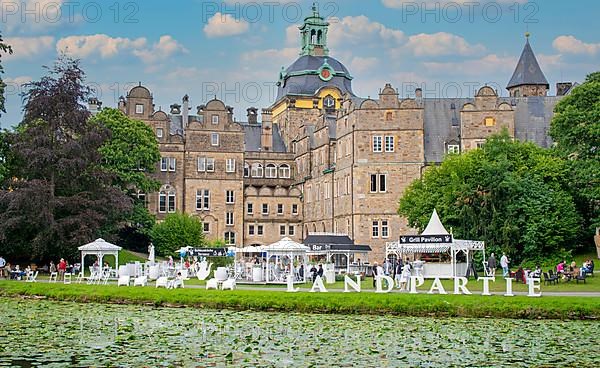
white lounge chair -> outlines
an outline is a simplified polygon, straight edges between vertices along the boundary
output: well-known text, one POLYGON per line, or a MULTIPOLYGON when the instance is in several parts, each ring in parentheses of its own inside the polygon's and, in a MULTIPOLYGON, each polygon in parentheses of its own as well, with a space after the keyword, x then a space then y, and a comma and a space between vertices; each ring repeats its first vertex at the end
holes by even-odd
POLYGON ((36 282, 36 279, 39 273, 39 271, 35 271, 35 273, 31 272, 28 276, 27 274, 26 282, 36 282))
POLYGON ((208 280, 206 283, 206 290, 212 289, 217 290, 218 290, 218 284, 217 280, 213 278, 213 279, 208 280))
POLYGON ((70 284, 71 284, 72 276, 72 274, 70 273, 65 273, 64 276, 64 283, 65 285, 70 284))
POLYGON ((142 276, 135 278, 134 282, 134 286, 143 286, 141 287, 147 286, 148 281, 148 277, 146 276, 142 276))
POLYGON ((75 282, 81 284, 83 280, 85 277, 84 278, 84 274, 85 273, 82 272, 78 273, 78 274, 75 282))
POLYGON ((234 279, 229 279, 225 281, 224 281, 222 285, 222 290, 235 290, 236 286, 236 280, 234 279))
POLYGON ((51 274, 50 272, 49 283, 56 283, 57 281, 57 274, 58 276, 57 272, 52 272, 51 274))
POLYGON ((159 277, 156 281, 156 288, 163 287, 168 288, 169 284, 169 282, 168 278, 163 276, 164 277, 159 277))
POLYGON ((169 289, 184 288, 184 283, 183 279, 175 279, 170 281, 168 287, 169 289))
POLYGON ((129 286, 130 284, 130 276, 120 276, 117 283, 117 286, 129 286))

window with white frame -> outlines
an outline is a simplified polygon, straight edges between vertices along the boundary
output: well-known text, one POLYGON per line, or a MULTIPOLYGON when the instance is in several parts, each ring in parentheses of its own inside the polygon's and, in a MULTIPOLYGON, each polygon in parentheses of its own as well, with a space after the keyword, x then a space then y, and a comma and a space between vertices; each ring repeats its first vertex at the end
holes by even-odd
POLYGON ((268 164, 266 167, 265 173, 265 177, 268 178, 277 178, 277 167, 273 164, 268 164))
POLYGON ((264 215, 268 215, 269 213, 269 205, 267 204, 262 204, 262 214, 264 215))
POLYGON ((135 107, 135 113, 138 114, 143 114, 144 112, 144 105, 142 104, 136 104, 135 107))
POLYGON ((236 244, 236 235, 234 232, 228 231, 229 232, 225 232, 224 237, 226 245, 231 246, 236 244))
POLYGON ((451 144, 452 145, 448 145, 448 154, 460 154, 460 147, 459 145, 451 144))
POLYGON ((384 238, 389 238, 389 224, 388 220, 382 220, 381 223, 381 237, 384 238))
POLYGON ((199 157, 198 160, 198 172, 205 172, 206 170, 206 157, 199 157))
POLYGON ((291 170, 289 165, 285 164, 279 166, 279 177, 282 178, 286 178, 286 179, 291 177, 291 170))
POLYGON ((288 229, 288 235, 290 236, 294 236, 295 234, 295 226, 291 225, 290 225, 288 229))
POLYGON ((215 170, 215 159, 213 158, 207 158, 206 161, 206 171, 209 172, 214 172, 215 170))
POLYGON ((226 172, 229 173, 234 173, 235 171, 235 159, 227 159, 226 164, 226 172))
POLYGON ((285 236, 286 234, 286 226, 284 225, 280 225, 280 236, 285 236))
POLYGON ((254 211, 253 213, 253 203, 247 203, 247 214, 249 215, 253 215, 254 211))
POLYGON ((379 221, 373 221, 372 224, 372 238, 378 238, 379 236, 379 221))
POLYGON ((206 222, 203 222, 203 232, 206 234, 210 233, 210 223, 206 222))
POLYGON ((176 158, 170 157, 162 157, 161 160, 161 171, 164 172, 175 172, 176 170, 176 158))
POLYGON ((262 178, 263 176, 263 165, 259 163, 252 164, 251 175, 254 178, 262 178))
POLYGON ((211 136, 211 145, 214 146, 219 146, 219 133, 212 133, 211 136))
POLYGON ((395 137, 393 136, 385 136, 385 152, 394 152, 395 150, 395 137))
POLYGON ((245 163, 244 166, 244 177, 246 178, 250 177, 250 165, 247 163, 245 163))
POLYGON ((159 213, 166 213, 167 211, 167 193, 165 192, 160 192, 159 195, 159 210, 158 208, 159 213))
POLYGON ((201 189, 203 190, 197 190, 196 199, 196 210, 199 211, 206 211, 210 210, 210 191, 206 189, 201 189))
POLYGON ((257 228, 257 235, 260 236, 264 235, 264 226, 262 225, 258 225, 257 228))
POLYGON ((167 202, 168 207, 167 209, 169 213, 175 213, 176 211, 176 196, 174 192, 169 192, 168 197, 168 204, 167 202))
POLYGON ((370 177, 370 192, 373 193, 386 193, 387 191, 387 175, 385 174, 371 174, 370 177))
POLYGON ((217 115, 212 115, 212 124, 216 124, 215 125, 219 124, 219 116, 217 115))
POLYGON ((162 128, 157 128, 156 133, 157 138, 163 138, 164 132, 162 128))
POLYGON ((255 226, 253 225, 249 225, 248 230, 248 235, 253 236, 255 235, 255 226))
POLYGON ((292 207, 292 214, 294 215, 298 215, 298 206, 297 204, 293 204, 292 207))
POLYGON ((383 152, 383 137, 381 136, 373 136, 372 147, 373 152, 383 152))
POLYGON ((234 191, 230 190, 227 190, 226 193, 226 204, 234 204, 235 202, 235 195, 234 191))
POLYGON ((279 215, 283 215, 284 213, 284 205, 282 204, 278 204, 277 207, 277 214, 279 215))
POLYGON ((234 213, 232 212, 227 212, 226 215, 226 226, 234 226, 234 213))
POLYGON ((330 186, 328 182, 325 182, 324 185, 324 198, 325 200, 330 199, 330 186))

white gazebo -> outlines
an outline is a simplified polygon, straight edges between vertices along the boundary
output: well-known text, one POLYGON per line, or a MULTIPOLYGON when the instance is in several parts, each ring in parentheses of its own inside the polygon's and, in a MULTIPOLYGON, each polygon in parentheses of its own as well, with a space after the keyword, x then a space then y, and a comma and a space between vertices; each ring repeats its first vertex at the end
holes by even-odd
POLYGON ((261 251, 265 253, 267 262, 265 279, 266 283, 285 283, 287 274, 294 276, 294 282, 306 282, 308 258, 307 254, 309 248, 288 238, 284 238, 277 242, 267 246, 260 247, 261 251), (304 266, 304 271, 302 277, 297 274, 294 265, 295 261, 304 266), (288 264, 283 265, 287 259, 288 264))
POLYGON ((112 244, 108 242, 103 239, 98 239, 95 241, 79 247, 78 249, 81 253, 81 272, 85 272, 85 268, 84 261, 86 255, 96 255, 98 258, 101 267, 103 263, 103 257, 107 255, 114 255, 115 259, 115 268, 118 269, 118 253, 122 248, 116 245, 112 244))
POLYGON ((408 244, 398 241, 386 244, 386 256, 393 254, 400 258, 406 255, 423 254, 435 254, 450 253, 450 263, 439 262, 437 263, 427 263, 423 264, 422 275, 427 278, 450 278, 466 275, 472 258, 472 252, 477 251, 483 251, 483 260, 485 263, 485 245, 483 241, 462 240, 454 239, 441 222, 435 208, 427 226, 421 235, 424 236, 438 236, 444 241, 438 242, 417 242, 408 244), (457 255, 462 252, 465 254, 467 263, 457 263, 457 255))

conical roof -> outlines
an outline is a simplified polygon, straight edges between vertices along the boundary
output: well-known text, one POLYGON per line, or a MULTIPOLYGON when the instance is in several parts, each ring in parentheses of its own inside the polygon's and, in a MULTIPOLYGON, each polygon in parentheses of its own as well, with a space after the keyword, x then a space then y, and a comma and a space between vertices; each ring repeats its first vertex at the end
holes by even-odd
POLYGON ((541 69, 529 42, 529 38, 528 37, 525 46, 514 73, 507 87, 508 89, 523 85, 544 85, 549 89, 549 84, 544 74, 541 69))
POLYGON ((441 222, 441 221, 435 208, 434 210, 427 226, 421 235, 447 235, 449 234, 441 222))

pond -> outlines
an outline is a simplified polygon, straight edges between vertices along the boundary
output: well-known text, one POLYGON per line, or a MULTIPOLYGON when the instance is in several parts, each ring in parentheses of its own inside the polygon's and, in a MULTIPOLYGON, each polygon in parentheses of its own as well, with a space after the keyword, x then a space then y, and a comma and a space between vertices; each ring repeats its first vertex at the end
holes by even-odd
POLYGON ((318 367, 325 366, 348 367, 396 367, 501 366, 520 367, 543 366, 569 366, 585 367, 600 366, 598 322, 572 321, 542 321, 487 319, 450 319, 344 315, 322 315, 244 312, 70 303, 0 298, 0 367, 88 367, 115 366, 126 367, 157 366, 196 367, 269 367, 318 367))

